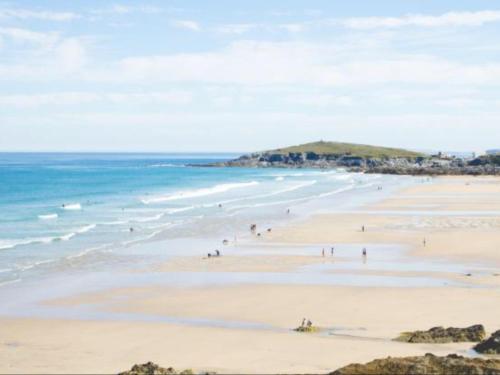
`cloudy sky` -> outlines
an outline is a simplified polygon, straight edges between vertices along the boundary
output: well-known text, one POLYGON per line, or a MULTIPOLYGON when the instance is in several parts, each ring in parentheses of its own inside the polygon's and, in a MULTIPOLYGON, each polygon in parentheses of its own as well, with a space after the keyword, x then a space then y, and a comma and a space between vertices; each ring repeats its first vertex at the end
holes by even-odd
POLYGON ((188 1, 7 1, 0 1, 0 150, 109 151, 251 151, 322 139, 422 149, 475 150, 500 147, 500 2, 479 0, 443 0, 259 1, 188 1))

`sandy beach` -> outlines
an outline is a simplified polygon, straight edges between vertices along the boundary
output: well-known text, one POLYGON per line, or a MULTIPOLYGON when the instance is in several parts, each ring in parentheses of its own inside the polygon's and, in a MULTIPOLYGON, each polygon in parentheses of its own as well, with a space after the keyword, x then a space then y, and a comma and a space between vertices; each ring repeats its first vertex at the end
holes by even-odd
POLYGON ((416 183, 381 200, 351 211, 322 213, 276 228, 262 236, 228 246, 228 255, 212 259, 200 257, 180 256, 147 268, 138 267, 132 273, 170 275, 197 274, 208 279, 223 277, 236 282, 212 283, 205 285, 162 285, 154 284, 101 290, 42 301, 43 306, 71 311, 95 311, 99 313, 94 319, 64 319, 47 316, 26 318, 1 317, 0 344, 0 373, 113 373, 130 368, 133 364, 152 361, 166 367, 223 373, 326 373, 346 364, 388 356, 420 355, 425 353, 470 355, 471 343, 443 344, 411 344, 391 341, 402 331, 425 329, 440 325, 460 327, 483 323, 488 333, 500 329, 498 316, 500 285, 500 178, 480 177, 444 177, 416 183), (321 332, 310 334, 292 332, 303 318, 311 319, 321 332), (360 256, 363 248, 367 248, 367 258, 360 256))

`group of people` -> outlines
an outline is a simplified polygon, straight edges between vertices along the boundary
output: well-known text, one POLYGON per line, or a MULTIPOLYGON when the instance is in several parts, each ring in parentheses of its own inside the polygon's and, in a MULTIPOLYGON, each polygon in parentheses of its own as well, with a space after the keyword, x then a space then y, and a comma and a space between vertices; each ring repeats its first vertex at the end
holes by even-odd
POLYGON ((312 327, 312 322, 309 320, 306 321, 306 318, 303 318, 302 322, 300 326, 301 327, 308 327, 308 328, 312 327))
MULTIPOLYGON (((331 257, 332 256, 334 255, 334 247, 331 247, 330 250, 331 257)), ((322 256, 325 257, 325 248, 323 248, 322 251, 322 256)))
POLYGON ((221 256, 220 251, 217 249, 216 249, 214 254, 210 253, 208 253, 208 258, 214 257, 218 257, 221 256))
MULTIPOLYGON (((365 257, 367 256, 367 250, 365 246, 362 250, 362 254, 364 258, 365 257)), ((331 247, 330 250, 331 257, 332 256, 334 255, 334 247, 331 247)), ((325 257, 325 248, 322 248, 322 257, 325 257)))

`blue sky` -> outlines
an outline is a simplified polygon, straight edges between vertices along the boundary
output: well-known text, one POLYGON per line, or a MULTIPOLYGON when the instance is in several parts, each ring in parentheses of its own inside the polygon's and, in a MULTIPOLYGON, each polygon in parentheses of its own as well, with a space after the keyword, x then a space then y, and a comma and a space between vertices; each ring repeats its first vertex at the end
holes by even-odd
POLYGON ((245 151, 265 149, 323 139, 421 149, 480 150, 500 147, 500 1, 372 1, 143 1, 39 1, 0 1, 0 150, 87 151, 245 151))

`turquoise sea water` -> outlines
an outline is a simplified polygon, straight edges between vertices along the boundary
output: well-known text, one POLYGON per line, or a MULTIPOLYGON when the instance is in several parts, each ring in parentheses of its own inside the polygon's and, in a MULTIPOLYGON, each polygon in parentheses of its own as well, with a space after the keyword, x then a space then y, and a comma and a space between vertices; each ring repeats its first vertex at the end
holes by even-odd
MULTIPOLYGON (((92 266, 94 262, 119 261, 124 262, 137 260, 139 244, 163 240, 163 254, 178 254, 188 250, 175 245, 177 239, 191 239, 192 247, 201 254, 211 249, 212 243, 206 246, 195 245, 197 240, 212 239, 214 247, 224 238, 232 239, 247 231, 249 223, 259 223, 263 226, 270 226, 317 209, 338 208, 349 202, 359 201, 363 191, 373 191, 376 184, 390 180, 381 176, 350 174, 340 170, 301 170, 189 167, 191 163, 202 163, 231 158, 237 155, 197 154, 81 154, 5 153, 0 155, 0 285, 12 283, 50 271, 92 266), (285 214, 290 208, 292 215, 285 214)), ((140 259, 148 258, 146 253, 140 259)))

